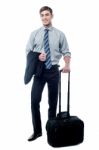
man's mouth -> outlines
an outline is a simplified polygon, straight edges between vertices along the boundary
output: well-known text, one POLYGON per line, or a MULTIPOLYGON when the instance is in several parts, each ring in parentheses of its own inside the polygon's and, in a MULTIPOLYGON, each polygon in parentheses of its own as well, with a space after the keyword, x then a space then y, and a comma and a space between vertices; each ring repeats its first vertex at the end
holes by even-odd
POLYGON ((45 22, 47 22, 47 20, 42 20, 45 22))

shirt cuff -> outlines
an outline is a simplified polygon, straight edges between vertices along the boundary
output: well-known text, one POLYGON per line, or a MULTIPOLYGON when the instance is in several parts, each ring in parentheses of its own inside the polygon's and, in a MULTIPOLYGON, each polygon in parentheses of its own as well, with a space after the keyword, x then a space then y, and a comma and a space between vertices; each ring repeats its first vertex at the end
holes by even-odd
POLYGON ((71 53, 69 52, 67 52, 63 55, 64 57, 67 56, 71 57, 71 53))

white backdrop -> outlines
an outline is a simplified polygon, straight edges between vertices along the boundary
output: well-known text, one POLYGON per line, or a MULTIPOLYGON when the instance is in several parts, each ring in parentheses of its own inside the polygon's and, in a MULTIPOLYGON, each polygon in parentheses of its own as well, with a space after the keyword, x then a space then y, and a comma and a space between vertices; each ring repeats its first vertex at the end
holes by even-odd
MULTIPOLYGON (((47 144, 45 126, 47 118, 47 111, 48 107, 47 100, 47 88, 45 87, 42 98, 41 106, 41 110, 43 131, 43 136, 35 141, 31 143, 27 142, 27 138, 31 135, 32 131, 31 117, 30 102, 30 93, 32 82, 28 85, 24 85, 23 76, 24 78, 25 62, 25 48, 26 44, 31 32, 32 31, 38 28, 42 25, 40 20, 39 13, 39 8, 45 5, 51 6, 54 12, 53 25, 63 31, 66 35, 72 55, 71 66, 71 114, 79 116, 84 121, 85 125, 85 139, 83 143, 77 146, 71 147, 67 147, 67 149, 77 150, 92 149, 98 150, 99 148, 98 139, 99 141, 99 102, 98 104, 99 96, 99 70, 98 72, 99 57, 98 53, 99 49, 98 39, 99 35, 99 9, 98 0, 35 0, 37 1, 29 0, 8 0, 10 1, 4 0, 0 2, 0 146, 2 150, 10 149, 11 150, 17 150, 22 149, 26 150, 41 149, 46 149, 50 150, 54 149, 47 144)), ((65 111, 66 91, 66 83, 65 81, 67 77, 66 74, 62 76, 62 99, 64 109, 65 111)), ((62 60, 61 62, 61 67, 64 65, 62 60)), ((59 149, 65 149, 64 147, 59 149)))

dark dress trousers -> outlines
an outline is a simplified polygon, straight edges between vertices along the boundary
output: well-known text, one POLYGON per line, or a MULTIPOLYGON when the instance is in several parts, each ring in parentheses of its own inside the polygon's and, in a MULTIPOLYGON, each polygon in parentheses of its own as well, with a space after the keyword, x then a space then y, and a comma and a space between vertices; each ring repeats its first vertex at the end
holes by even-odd
MULTIPOLYGON (((34 131, 34 132, 38 134, 41 133, 42 133, 42 128, 41 117, 40 108, 40 104, 42 97, 42 93, 45 85, 47 82, 48 90, 48 102, 49 106, 48 111, 48 119, 54 119, 52 118, 56 117, 57 102, 58 98, 58 90, 59 74, 59 70, 57 65, 55 65, 50 68, 52 69, 45 69, 45 67, 43 67, 43 72, 41 76, 39 77, 35 75, 34 78, 34 79, 31 92, 31 108, 32 116, 32 120, 34 131)), ((47 98, 46 99, 47 101, 47 98)))

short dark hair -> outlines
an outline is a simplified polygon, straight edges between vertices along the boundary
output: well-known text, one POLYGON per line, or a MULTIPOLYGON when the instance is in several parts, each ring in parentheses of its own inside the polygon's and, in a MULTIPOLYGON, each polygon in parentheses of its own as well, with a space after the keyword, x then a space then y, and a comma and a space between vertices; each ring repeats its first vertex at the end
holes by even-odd
POLYGON ((53 11, 50 7, 46 6, 44 6, 40 8, 39 12, 41 15, 41 12, 47 10, 48 10, 52 15, 53 11))

